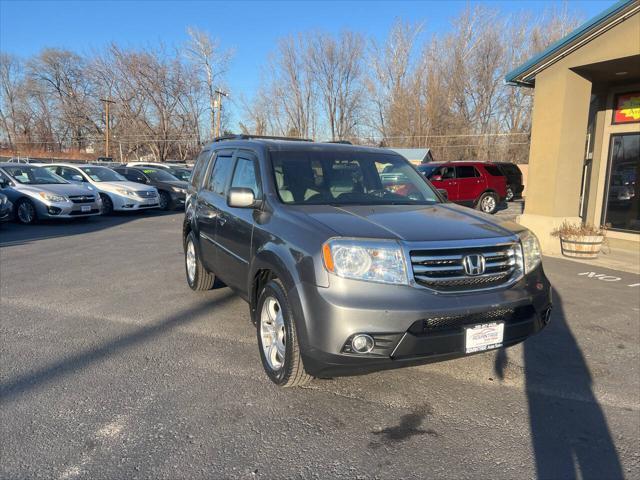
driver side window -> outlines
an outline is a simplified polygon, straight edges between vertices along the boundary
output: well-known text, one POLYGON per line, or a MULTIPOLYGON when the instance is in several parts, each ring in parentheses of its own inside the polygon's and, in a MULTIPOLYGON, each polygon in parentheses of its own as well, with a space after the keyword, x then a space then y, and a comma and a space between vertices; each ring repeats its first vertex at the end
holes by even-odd
POLYGON ((258 187, 255 169, 255 165, 253 161, 245 158, 238 158, 232 180, 231 187, 248 188, 252 190, 257 197, 260 193, 258 187))

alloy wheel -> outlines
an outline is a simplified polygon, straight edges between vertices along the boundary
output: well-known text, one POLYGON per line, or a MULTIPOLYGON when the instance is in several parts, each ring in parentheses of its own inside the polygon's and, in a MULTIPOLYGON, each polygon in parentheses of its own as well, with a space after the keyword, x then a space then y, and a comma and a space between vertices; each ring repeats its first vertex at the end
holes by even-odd
POLYGON ((482 211, 486 213, 490 213, 494 211, 496 207, 496 201, 494 197, 489 195, 482 199, 481 203, 481 207, 482 211))
POLYGON ((506 194, 506 201, 511 201, 514 197, 513 191, 510 186, 509 188, 508 186, 506 194))
POLYGON ((160 209, 165 210, 167 210, 169 205, 169 201, 167 193, 161 192, 159 196, 159 205, 160 209))
POLYGON ((186 259, 185 257, 186 262, 187 272, 189 283, 193 283, 195 278, 196 268, 196 259, 195 248, 193 243, 190 239, 187 244, 186 255, 186 259))
POLYGON ((260 318, 260 330, 261 340, 264 355, 270 368, 274 371, 278 371, 284 366, 286 347, 286 333, 283 314, 282 310, 278 301, 275 297, 270 296, 265 299, 262 308, 260 318))
POLYGON ((35 215, 35 211, 33 206, 29 201, 24 201, 20 203, 17 213, 18 217, 21 223, 28 224, 34 221, 35 215))

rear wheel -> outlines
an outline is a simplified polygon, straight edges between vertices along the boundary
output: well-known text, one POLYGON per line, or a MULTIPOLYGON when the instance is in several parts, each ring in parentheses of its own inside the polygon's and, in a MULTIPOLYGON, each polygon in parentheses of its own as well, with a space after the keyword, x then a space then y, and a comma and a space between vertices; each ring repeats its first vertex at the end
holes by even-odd
POLYGON ((477 208, 484 213, 490 214, 494 214, 496 212, 498 204, 498 198, 494 193, 490 192, 484 192, 481 196, 477 204, 477 208))
POLYGON ((258 300, 257 309, 258 320, 257 325, 257 335, 260 354, 264 369, 270 379, 279 386, 286 387, 303 386, 310 382, 313 377, 306 373, 302 360, 294 321, 291 308, 283 285, 277 278, 268 282, 262 291, 258 300))
POLYGON ((190 232, 185 243, 185 263, 186 275, 189 287, 195 291, 201 291, 210 290, 213 288, 215 281, 215 275, 207 271, 200 260, 195 243, 195 236, 193 232, 190 232))
POLYGON ((37 221, 37 214, 36 209, 32 201, 27 199, 22 199, 17 202, 16 208, 16 217, 19 222, 26 225, 32 224, 37 221))
POLYGON ((107 194, 101 193, 100 192, 100 197, 102 201, 102 212, 100 212, 104 215, 109 215, 113 213, 113 204, 110 198, 107 194))

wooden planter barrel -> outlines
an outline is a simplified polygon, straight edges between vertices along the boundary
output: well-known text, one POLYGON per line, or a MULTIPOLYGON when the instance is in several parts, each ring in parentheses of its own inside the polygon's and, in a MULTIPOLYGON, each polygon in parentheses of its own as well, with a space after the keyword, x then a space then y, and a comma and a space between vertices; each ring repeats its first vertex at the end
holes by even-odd
POLYGON ((604 240, 604 236, 586 236, 576 237, 578 236, 564 237, 560 237, 562 255, 567 256, 567 257, 592 259, 597 258, 604 240))

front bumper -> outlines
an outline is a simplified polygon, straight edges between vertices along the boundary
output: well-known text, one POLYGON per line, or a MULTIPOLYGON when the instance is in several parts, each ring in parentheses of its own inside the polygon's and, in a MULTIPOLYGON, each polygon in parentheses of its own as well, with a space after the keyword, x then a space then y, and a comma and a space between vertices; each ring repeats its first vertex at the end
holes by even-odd
POLYGON ((186 199, 186 193, 171 191, 170 193, 172 208, 184 208, 186 199))
POLYGON ((39 218, 53 219, 58 218, 67 219, 101 215, 102 203, 99 197, 96 201, 88 203, 75 203, 71 201, 59 202, 47 202, 37 201, 36 206, 37 213, 39 218))
POLYGON ((318 377, 364 374, 374 371, 441 361, 468 355, 465 351, 465 329, 475 324, 490 323, 487 319, 495 312, 512 312, 500 318, 505 323, 502 347, 511 346, 540 331, 548 323, 551 306, 551 293, 549 283, 540 267, 508 288, 482 292, 451 294, 435 294, 431 291, 414 287, 381 285, 334 278, 330 288, 320 288, 306 284, 298 287, 301 294, 300 310, 305 324, 298 327, 301 338, 303 359, 307 372, 318 377), (376 340, 376 347, 368 354, 351 353, 347 347, 349 338, 358 333, 367 333, 376 340), (452 319, 451 323, 434 329, 420 328, 433 319, 452 319))
POLYGON ((13 204, 9 201, 7 201, 7 203, 0 208, 0 222, 6 222, 10 220, 12 215, 13 208, 13 204))
POLYGON ((159 207, 159 196, 144 198, 112 194, 110 197, 112 201, 114 210, 119 211, 130 211, 150 209, 159 207))

